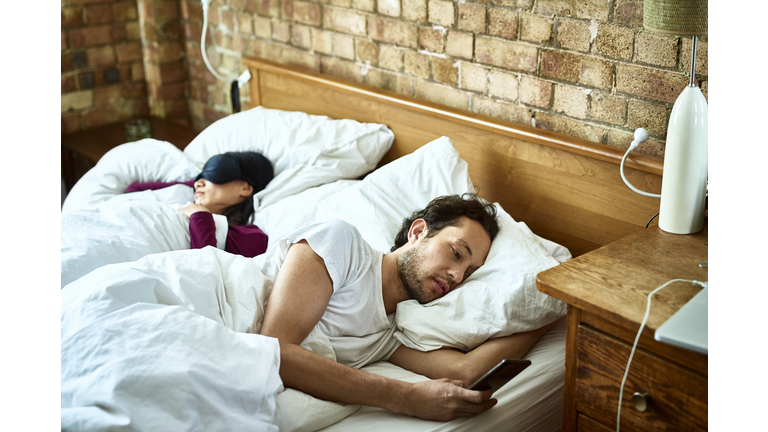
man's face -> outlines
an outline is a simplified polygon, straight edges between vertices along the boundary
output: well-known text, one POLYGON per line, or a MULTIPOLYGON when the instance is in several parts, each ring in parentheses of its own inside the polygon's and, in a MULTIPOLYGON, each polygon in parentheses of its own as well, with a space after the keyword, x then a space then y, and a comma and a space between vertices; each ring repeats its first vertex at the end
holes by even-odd
POLYGON ((483 265, 490 249, 491 241, 489 236, 478 222, 465 217, 460 217, 458 226, 447 226, 434 236, 427 239, 425 232, 406 250, 398 258, 398 274, 408 296, 424 304, 443 296, 457 287, 478 268, 483 265))

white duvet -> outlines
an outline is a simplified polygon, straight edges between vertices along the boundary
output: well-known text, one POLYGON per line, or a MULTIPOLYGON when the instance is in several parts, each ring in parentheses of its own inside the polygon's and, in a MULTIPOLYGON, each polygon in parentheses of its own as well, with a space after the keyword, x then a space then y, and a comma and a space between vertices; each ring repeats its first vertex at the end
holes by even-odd
MULTIPOLYGON (((75 281, 61 291, 61 430, 129 430, 138 431, 169 430, 201 430, 310 431, 328 426, 360 408, 323 401, 292 389, 283 389, 279 374, 279 346, 276 339, 258 335, 265 306, 272 284, 262 271, 266 263, 207 248, 155 254, 134 262, 104 266, 75 281)), ((328 341, 314 330, 303 344, 317 351, 334 351, 330 346, 318 346, 328 341)))

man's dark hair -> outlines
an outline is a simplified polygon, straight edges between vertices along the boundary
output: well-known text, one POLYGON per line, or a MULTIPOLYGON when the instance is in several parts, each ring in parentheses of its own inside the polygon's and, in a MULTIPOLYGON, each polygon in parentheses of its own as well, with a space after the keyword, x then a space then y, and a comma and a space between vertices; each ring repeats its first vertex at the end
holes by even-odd
POLYGON ((498 233, 500 228, 496 219, 497 215, 496 206, 481 199, 475 194, 469 192, 462 195, 447 195, 435 198, 423 209, 414 212, 403 220, 400 230, 396 236, 394 245, 391 249, 391 253, 408 242, 408 231, 415 220, 424 219, 428 225, 427 238, 431 237, 447 226, 458 226, 460 217, 464 216, 472 220, 479 222, 492 241, 498 233))

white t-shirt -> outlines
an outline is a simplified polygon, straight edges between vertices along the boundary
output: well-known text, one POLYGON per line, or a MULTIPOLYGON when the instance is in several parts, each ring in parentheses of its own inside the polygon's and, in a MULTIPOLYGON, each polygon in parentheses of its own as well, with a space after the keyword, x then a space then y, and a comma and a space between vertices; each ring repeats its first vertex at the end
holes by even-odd
POLYGON ((265 254, 257 257, 266 276, 273 282, 291 245, 301 240, 306 240, 311 248, 323 259, 333 284, 333 292, 326 310, 315 328, 302 345, 315 352, 352 367, 361 367, 372 362, 388 358, 400 344, 394 337, 394 314, 386 315, 383 301, 381 268, 383 255, 367 244, 355 227, 339 218, 307 223, 281 240, 265 254), (333 353, 326 351, 322 345, 327 342, 332 348, 333 353))

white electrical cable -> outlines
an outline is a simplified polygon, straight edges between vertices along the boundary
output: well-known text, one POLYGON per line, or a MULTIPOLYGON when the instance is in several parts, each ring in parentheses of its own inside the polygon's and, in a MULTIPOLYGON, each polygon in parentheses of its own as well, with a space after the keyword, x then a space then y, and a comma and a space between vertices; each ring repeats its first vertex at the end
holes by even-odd
POLYGON ((633 186, 626 177, 624 173, 624 165, 630 153, 641 143, 647 140, 649 136, 648 132, 643 128, 639 128, 635 130, 634 139, 621 161, 620 170, 621 178, 628 187, 635 192, 644 196, 655 198, 661 198, 661 194, 654 194, 642 191, 633 186))
POLYGON ((207 18, 209 5, 211 0, 202 0, 202 5, 204 18, 203 25, 201 40, 201 49, 203 60, 207 67, 214 76, 221 81, 230 83, 234 80, 225 78, 217 73, 208 61, 205 48, 205 41, 207 29, 207 18))
POLYGON ((647 305, 644 317, 642 321, 632 348, 630 354, 620 388, 618 407, 616 432, 620 432, 621 406, 623 395, 624 387, 627 379, 631 363, 642 332, 645 326, 650 313, 651 303, 651 297, 659 291, 674 282, 687 282, 704 287, 706 287, 707 282, 701 282, 693 280, 678 279, 674 279, 667 282, 661 286, 653 290, 648 296, 647 301, 647 305))

